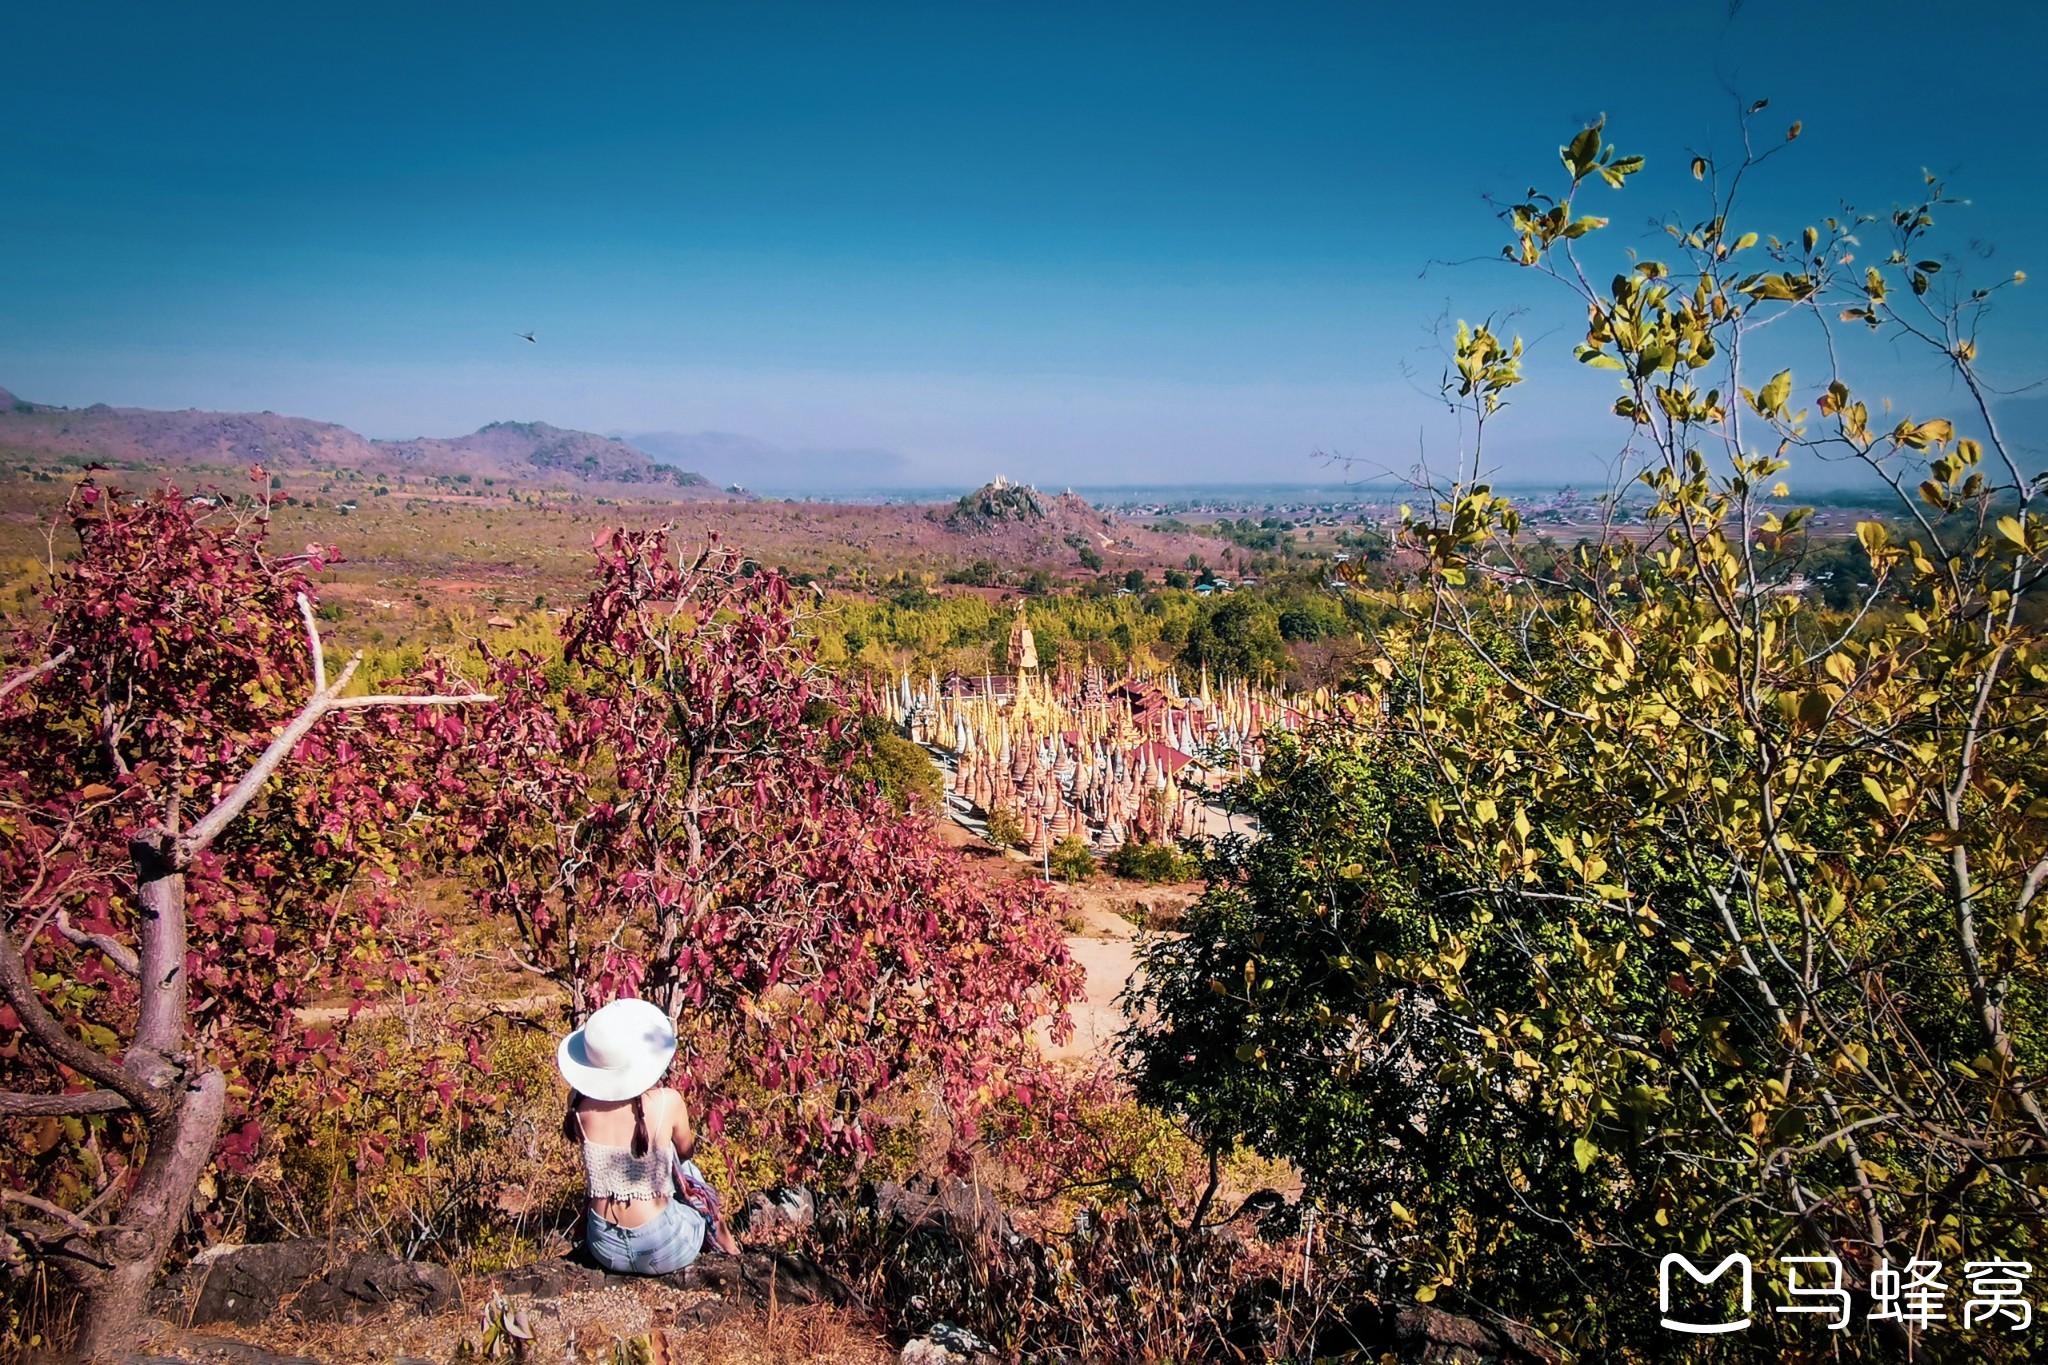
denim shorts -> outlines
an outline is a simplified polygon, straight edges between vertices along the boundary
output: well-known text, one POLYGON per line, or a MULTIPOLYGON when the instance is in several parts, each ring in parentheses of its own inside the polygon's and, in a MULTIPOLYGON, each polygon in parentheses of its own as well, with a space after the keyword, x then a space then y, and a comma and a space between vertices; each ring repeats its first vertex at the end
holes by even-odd
POLYGON ((685 1268, 698 1258, 707 1232, 704 1216, 677 1196, 672 1198, 649 1222, 637 1227, 625 1228, 589 1210, 586 1216, 586 1240, 590 1255, 597 1264, 615 1273, 661 1275, 685 1268))

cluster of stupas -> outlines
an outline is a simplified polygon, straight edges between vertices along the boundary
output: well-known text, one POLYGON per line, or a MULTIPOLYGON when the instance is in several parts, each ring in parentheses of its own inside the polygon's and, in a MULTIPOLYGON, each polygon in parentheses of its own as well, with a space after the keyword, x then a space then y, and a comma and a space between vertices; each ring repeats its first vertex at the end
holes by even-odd
POLYGON ((1205 670, 1195 691, 1184 691, 1175 676, 1134 673, 1112 683, 1094 664, 1077 671, 1063 664, 1044 677, 1021 605, 1008 650, 1009 674, 931 676, 921 686, 906 673, 882 700, 889 714, 914 740, 944 755, 950 812, 973 823, 1005 809, 1020 823, 1034 858, 1068 835, 1078 835, 1093 848, 1106 851, 1133 839, 1162 842, 1220 832, 1225 822, 1210 793, 1245 771, 1257 772, 1267 734, 1300 727, 1329 708, 1328 697, 1288 695, 1233 679, 1213 686, 1205 670))

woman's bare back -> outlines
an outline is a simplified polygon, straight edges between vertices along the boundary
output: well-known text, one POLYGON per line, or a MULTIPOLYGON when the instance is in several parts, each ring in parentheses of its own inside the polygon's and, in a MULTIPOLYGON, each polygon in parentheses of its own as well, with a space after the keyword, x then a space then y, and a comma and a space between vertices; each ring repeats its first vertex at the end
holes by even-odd
MULTIPOLYGON (((599 1101, 585 1097, 578 1104, 579 1121, 585 1138, 591 1142, 614 1147, 631 1147, 635 1130, 634 1101, 599 1101)), ((678 1139, 677 1130, 686 1135, 689 1131, 680 1096, 672 1089, 662 1087, 648 1091, 639 1098, 651 1147, 673 1145, 680 1150, 684 1144, 678 1139)))

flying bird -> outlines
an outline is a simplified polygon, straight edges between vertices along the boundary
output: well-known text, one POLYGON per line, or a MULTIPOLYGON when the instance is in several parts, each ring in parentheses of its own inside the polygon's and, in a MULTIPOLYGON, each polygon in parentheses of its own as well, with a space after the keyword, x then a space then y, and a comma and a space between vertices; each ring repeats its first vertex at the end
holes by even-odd
POLYGON ((519 333, 514 334, 530 343, 535 343, 537 339, 534 333, 530 332, 523 332, 519 333))

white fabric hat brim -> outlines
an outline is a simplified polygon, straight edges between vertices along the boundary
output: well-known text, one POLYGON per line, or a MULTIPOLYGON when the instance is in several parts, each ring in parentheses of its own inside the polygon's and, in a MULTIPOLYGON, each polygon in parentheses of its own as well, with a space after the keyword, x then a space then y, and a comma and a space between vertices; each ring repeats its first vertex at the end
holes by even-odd
POLYGON ((579 1028, 563 1039, 557 1050, 557 1068, 570 1087, 586 1097, 601 1101, 625 1101, 640 1095, 655 1087, 665 1076, 678 1046, 672 1034, 665 1048, 650 1053, 624 1066, 605 1068, 592 1065, 585 1051, 584 1029, 579 1028))

